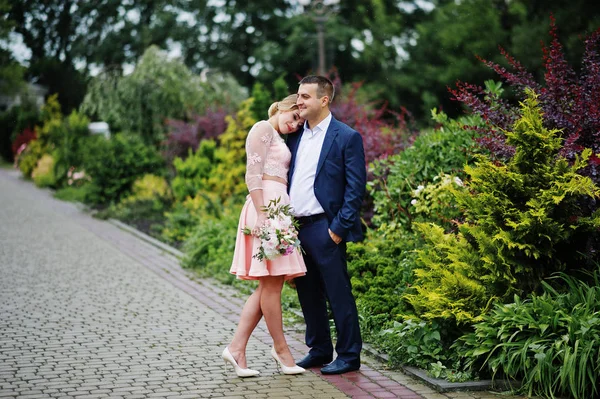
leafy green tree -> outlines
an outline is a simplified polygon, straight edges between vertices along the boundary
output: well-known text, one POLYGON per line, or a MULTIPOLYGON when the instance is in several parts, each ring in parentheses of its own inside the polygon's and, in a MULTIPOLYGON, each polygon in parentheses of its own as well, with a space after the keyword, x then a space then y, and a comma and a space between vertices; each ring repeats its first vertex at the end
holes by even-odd
MULTIPOLYGON (((16 92, 21 86, 23 82, 23 69, 18 63, 14 61, 9 51, 3 48, 0 48, 0 92, 9 95, 16 92)), ((10 30, 14 28, 14 22, 8 19, 8 13, 11 7, 11 3, 7 0, 0 0, 0 40, 7 41, 10 30)))
POLYGON ((208 106, 231 101, 239 101, 244 95, 243 90, 227 79, 222 79, 227 90, 218 89, 219 76, 210 75, 210 83, 201 81, 201 77, 194 74, 179 60, 169 60, 166 53, 153 46, 145 52, 131 75, 121 76, 118 71, 108 71, 98 76, 90 83, 90 87, 82 105, 82 110, 109 123, 112 130, 121 130, 140 134, 147 143, 157 144, 162 140, 165 132, 164 125, 166 118, 185 119, 192 113, 202 113, 208 106))
POLYGON ((27 76, 37 78, 38 82, 49 87, 51 93, 59 93, 65 113, 80 105, 85 93, 85 79, 92 67, 109 67, 121 69, 124 63, 134 63, 152 44, 165 49, 181 36, 195 36, 189 25, 179 17, 192 6, 199 7, 203 1, 145 1, 103 0, 99 2, 82 2, 71 0, 13 0, 7 18, 13 22, 15 32, 21 35, 24 43, 31 50, 30 68, 27 76))
POLYGON ((466 0, 445 2, 433 9, 430 16, 416 25, 412 38, 404 48, 409 56, 394 75, 388 77, 391 87, 397 88, 397 95, 402 99, 402 103, 419 118, 427 114, 432 107, 440 107, 453 117, 460 109, 450 98, 446 88, 459 80, 481 85, 487 79, 492 79, 493 75, 477 60, 476 55, 502 65, 506 64, 498 50, 499 45, 517 59, 530 71, 538 75, 543 74, 541 40, 546 40, 550 22, 550 14, 554 15, 561 36, 564 40, 568 61, 580 61, 584 48, 581 38, 600 27, 600 3, 592 0, 555 0, 551 1, 507 0, 466 0))

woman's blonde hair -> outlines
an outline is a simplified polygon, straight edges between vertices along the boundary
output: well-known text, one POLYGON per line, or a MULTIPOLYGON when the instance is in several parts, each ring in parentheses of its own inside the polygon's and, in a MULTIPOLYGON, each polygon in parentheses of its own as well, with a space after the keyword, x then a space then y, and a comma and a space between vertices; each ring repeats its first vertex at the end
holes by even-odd
POLYGON ((298 109, 296 102, 297 98, 297 94, 293 94, 286 97, 282 100, 278 102, 274 102, 268 109, 268 116, 269 118, 276 114, 279 111, 289 111, 293 110, 298 109))

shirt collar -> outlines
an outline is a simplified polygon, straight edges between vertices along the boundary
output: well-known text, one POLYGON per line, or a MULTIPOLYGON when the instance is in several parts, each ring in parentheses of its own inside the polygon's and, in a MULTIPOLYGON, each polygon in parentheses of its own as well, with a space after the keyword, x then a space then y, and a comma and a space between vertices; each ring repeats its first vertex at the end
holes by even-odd
POLYGON ((311 137, 321 132, 326 132, 328 128, 332 118, 332 116, 331 112, 330 112, 327 117, 322 120, 318 125, 311 129, 308 127, 308 123, 306 120, 304 126, 305 132, 307 131, 312 133, 311 137))

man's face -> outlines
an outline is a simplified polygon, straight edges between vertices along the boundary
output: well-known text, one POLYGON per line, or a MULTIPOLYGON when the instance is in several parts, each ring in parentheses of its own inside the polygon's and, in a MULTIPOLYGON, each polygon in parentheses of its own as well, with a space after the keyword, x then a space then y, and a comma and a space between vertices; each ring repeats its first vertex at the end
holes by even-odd
POLYGON ((317 95, 317 90, 318 86, 315 82, 310 84, 302 84, 299 86, 297 104, 299 108, 300 116, 304 119, 309 120, 319 115, 321 111, 323 102, 326 100, 319 99, 317 95))

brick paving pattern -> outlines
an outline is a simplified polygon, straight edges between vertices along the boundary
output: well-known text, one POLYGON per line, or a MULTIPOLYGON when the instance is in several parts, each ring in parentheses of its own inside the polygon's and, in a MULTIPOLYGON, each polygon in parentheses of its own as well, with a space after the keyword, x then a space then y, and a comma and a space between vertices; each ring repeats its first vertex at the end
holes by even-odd
MULTIPOLYGON (((298 376, 279 375, 269 354, 271 340, 262 321, 248 345, 248 360, 251 367, 262 371, 258 378, 240 379, 222 361, 220 353, 232 335, 244 300, 233 290, 208 279, 198 279, 180 267, 176 257, 109 223, 93 219, 74 205, 53 199, 49 191, 36 189, 32 184, 19 179, 17 172, 0 168, 0 390, 0 397, 38 398, 319 398, 492 399, 500 396, 486 392, 439 393, 399 372, 385 370, 381 364, 367 358, 360 371, 337 376, 323 376, 317 370, 298 376)), ((299 358, 306 352, 301 333, 286 331, 295 358, 299 358)))

